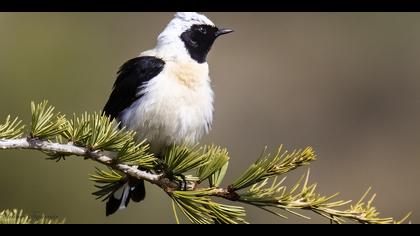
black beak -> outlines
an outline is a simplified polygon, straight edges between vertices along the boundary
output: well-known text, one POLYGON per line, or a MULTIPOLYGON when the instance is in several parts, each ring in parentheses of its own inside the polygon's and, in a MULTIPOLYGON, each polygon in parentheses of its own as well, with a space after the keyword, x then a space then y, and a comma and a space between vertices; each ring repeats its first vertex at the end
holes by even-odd
POLYGON ((221 35, 227 34, 233 32, 233 30, 229 29, 220 29, 216 32, 215 36, 216 34, 216 38, 217 37, 221 35))

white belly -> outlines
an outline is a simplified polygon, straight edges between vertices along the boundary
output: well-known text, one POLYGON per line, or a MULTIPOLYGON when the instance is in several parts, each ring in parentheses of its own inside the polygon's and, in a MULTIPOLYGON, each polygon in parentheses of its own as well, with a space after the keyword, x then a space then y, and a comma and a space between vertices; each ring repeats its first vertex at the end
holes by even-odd
POLYGON ((207 74, 202 75, 198 74, 194 74, 194 81, 185 81, 186 77, 173 76, 175 74, 179 75, 179 71, 174 71, 174 67, 170 65, 166 65, 164 70, 147 84, 142 91, 142 97, 131 106, 124 111, 120 117, 122 124, 129 129, 137 132, 137 137, 139 141, 147 139, 151 146, 151 151, 156 153, 160 152, 163 147, 173 144, 182 145, 180 144, 191 145, 197 143, 202 136, 207 133, 212 121, 213 111, 213 93, 211 89, 210 82, 207 74))

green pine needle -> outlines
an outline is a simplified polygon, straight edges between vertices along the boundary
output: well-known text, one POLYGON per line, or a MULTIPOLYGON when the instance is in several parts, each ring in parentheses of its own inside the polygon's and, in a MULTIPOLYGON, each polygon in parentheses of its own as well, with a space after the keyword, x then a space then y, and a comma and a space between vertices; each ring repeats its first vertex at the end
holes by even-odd
POLYGON ((269 208, 284 210, 289 213, 308 219, 310 218, 295 211, 294 209, 303 209, 310 210, 329 219, 333 222, 338 223, 344 223, 349 219, 360 223, 377 224, 401 223, 405 221, 409 215, 398 221, 393 220, 393 218, 379 218, 379 212, 371 205, 375 195, 366 203, 364 201, 370 189, 369 189, 355 205, 343 210, 341 208, 346 206, 352 201, 330 201, 338 195, 338 193, 328 196, 322 196, 315 192, 317 184, 308 185, 309 171, 289 190, 282 184, 285 178, 278 182, 276 177, 273 180, 271 186, 267 186, 269 181, 266 179, 260 183, 253 185, 246 193, 241 193, 239 201, 256 206, 280 217, 284 218, 285 216, 269 208), (304 183, 302 185, 302 179, 305 179, 304 183))
POLYGON ((18 120, 17 116, 12 122, 10 119, 10 115, 8 115, 4 124, 0 124, 0 139, 14 139, 19 138, 22 136, 22 132, 24 128, 24 125, 21 125, 22 120, 18 120))
POLYGON ((65 220, 66 219, 59 219, 47 217, 44 214, 39 217, 34 218, 30 217, 26 214, 25 213, 24 215, 23 210, 12 209, 14 210, 4 210, 0 212, 0 224, 64 224, 65 220))
POLYGON ((219 185, 222 180, 227 169, 227 165, 229 158, 227 150, 213 145, 208 147, 204 147, 203 151, 204 155, 203 159, 208 161, 198 169, 197 174, 199 178, 199 183, 206 179, 210 177, 210 183, 211 187, 219 185))
POLYGON ((86 111, 85 113, 80 116, 82 117, 78 117, 77 118, 75 114, 73 114, 73 118, 70 120, 68 125, 67 130, 64 131, 62 135, 70 142, 74 143, 76 145, 81 146, 85 146, 87 143, 87 141, 92 134, 91 121, 90 123, 91 117, 86 111))
POLYGON ((174 175, 179 175, 183 173, 193 169, 198 168, 206 164, 208 156, 204 155, 201 148, 195 147, 191 148, 184 146, 175 146, 174 145, 164 150, 164 156, 163 160, 167 167, 172 173, 174 175))
POLYGON ((125 128, 119 129, 118 125, 114 119, 112 122, 108 116, 97 114, 99 113, 94 113, 90 120, 91 120, 90 125, 92 129, 92 132, 90 136, 87 140, 87 146, 93 150, 100 150, 117 151, 121 149, 127 142, 134 139, 135 132, 131 131, 127 131, 125 128))
POLYGON ((142 142, 137 144, 130 140, 126 142, 126 143, 119 151, 116 158, 115 159, 116 163, 118 163, 135 166, 139 166, 143 168, 150 169, 151 169, 156 166, 157 162, 157 158, 156 158, 152 155, 154 154, 148 153, 149 145, 147 145, 145 141, 142 142))
POLYGON ((102 202, 103 201, 107 200, 118 187, 120 187, 122 182, 124 181, 125 175, 116 171, 111 169, 108 171, 102 170, 98 168, 96 168, 95 174, 91 174, 89 179, 97 183, 95 186, 100 190, 93 192, 95 193, 91 193, 96 196, 96 199, 102 199, 102 202))
POLYGON ((228 168, 229 162, 227 161, 221 168, 216 170, 211 176, 210 174, 209 181, 210 187, 218 187, 222 184, 221 183, 223 180, 228 168))
POLYGON ((63 133, 67 128, 68 122, 65 118, 65 116, 58 113, 54 115, 54 107, 48 105, 48 101, 44 101, 39 104, 35 105, 35 103, 31 102, 32 121, 31 128, 30 136, 33 138, 37 138, 44 139, 63 133))
POLYGON ((177 224, 181 224, 180 223, 176 209, 176 205, 174 204, 176 204, 174 200, 172 198, 172 209, 174 214, 175 220, 177 224))
POLYGON ((231 186, 232 190, 237 190, 245 188, 257 183, 269 177, 286 173, 300 166, 308 164, 312 161, 316 159, 316 155, 311 147, 308 147, 303 150, 295 150, 289 154, 288 151, 281 152, 282 146, 280 146, 274 156, 270 154, 266 154, 266 150, 262 153, 260 159, 258 160, 247 169, 244 174, 234 181, 234 182, 231 186))
POLYGON ((207 195, 211 195, 213 189, 209 188, 193 191, 173 191, 170 195, 182 213, 193 223, 205 224, 216 223, 224 223, 231 224, 244 223, 248 223, 243 219, 246 215, 243 207, 222 204, 212 201, 207 195))

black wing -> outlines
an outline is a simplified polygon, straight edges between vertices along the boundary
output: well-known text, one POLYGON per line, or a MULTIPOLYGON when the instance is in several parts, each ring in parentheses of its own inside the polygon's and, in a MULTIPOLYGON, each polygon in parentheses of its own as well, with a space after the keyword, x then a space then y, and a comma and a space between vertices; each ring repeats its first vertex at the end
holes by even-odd
POLYGON ((165 63, 163 60, 152 56, 143 56, 141 57, 133 58, 122 65, 118 72, 118 76, 114 84, 112 92, 103 110, 104 113, 113 119, 118 117, 121 112, 128 107, 139 98, 138 91, 139 87, 144 83, 148 81, 157 75, 163 70, 165 63))

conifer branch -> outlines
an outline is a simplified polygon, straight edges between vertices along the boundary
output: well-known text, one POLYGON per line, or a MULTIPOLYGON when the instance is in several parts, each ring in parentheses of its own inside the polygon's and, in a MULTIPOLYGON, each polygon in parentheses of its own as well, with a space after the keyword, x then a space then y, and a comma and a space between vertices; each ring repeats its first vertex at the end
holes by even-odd
POLYGON ((118 123, 108 117, 95 113, 91 115, 85 113, 79 117, 73 115, 72 119, 68 119, 63 115, 54 113, 54 109, 45 101, 39 104, 31 103, 32 121, 28 132, 25 136, 21 122, 8 116, 4 124, 0 124, 0 149, 29 149, 42 151, 51 159, 59 161, 68 156, 77 156, 93 160, 106 166, 108 170, 97 169, 90 179, 94 181, 98 190, 93 193, 98 199, 106 200, 126 177, 141 179, 158 186, 172 198, 176 221, 179 222, 176 208, 194 223, 247 223, 245 209, 240 206, 217 203, 213 198, 224 198, 234 203, 239 202, 254 206, 280 217, 288 218, 278 210, 308 218, 295 210, 310 210, 336 223, 343 223, 349 220, 361 223, 401 223, 407 220, 409 214, 398 222, 392 218, 381 218, 372 203, 375 195, 368 201, 364 201, 369 191, 355 204, 348 206, 351 201, 331 201, 338 195, 322 196, 316 192, 316 184, 308 184, 309 172, 289 189, 283 184, 285 177, 278 181, 278 177, 301 166, 307 165, 316 159, 315 151, 310 147, 289 152, 279 147, 277 152, 273 155, 264 150, 259 159, 231 184, 226 187, 220 187, 227 170, 229 158, 227 150, 213 145, 202 147, 171 146, 164 150, 162 159, 158 159, 148 152, 149 145, 145 141, 138 143, 134 132, 118 128, 118 123), (208 186, 203 186, 205 180, 209 180, 208 186))
POLYGON ((170 185, 168 180, 161 180, 163 174, 152 174, 129 165, 123 164, 115 164, 114 159, 105 155, 100 152, 96 151, 90 151, 89 149, 73 145, 74 144, 63 144, 42 140, 35 138, 22 138, 20 139, 6 139, 0 140, 0 149, 26 149, 39 150, 44 152, 53 153, 60 153, 60 155, 71 155, 83 157, 91 159, 105 165, 122 172, 135 178, 142 179, 160 186, 164 186, 166 184, 175 188, 179 185, 170 185))

